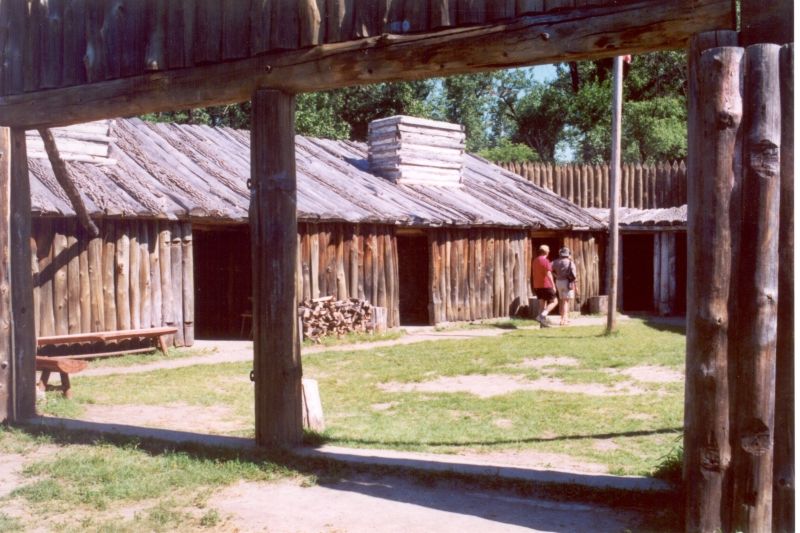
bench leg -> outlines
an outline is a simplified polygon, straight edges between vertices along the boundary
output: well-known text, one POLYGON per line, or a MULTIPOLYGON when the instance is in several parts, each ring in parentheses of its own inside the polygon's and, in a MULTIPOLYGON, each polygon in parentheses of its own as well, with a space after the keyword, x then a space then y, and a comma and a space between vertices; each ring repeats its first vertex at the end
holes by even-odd
POLYGON ((68 399, 72 398, 71 385, 70 381, 69 374, 64 372, 60 372, 61 385, 62 391, 63 396, 68 399))
POLYGON ((168 348, 164 336, 159 336, 158 338, 158 342, 159 348, 165 356, 169 355, 168 350, 168 348))
POLYGON ((41 375, 39 383, 37 384, 38 388, 42 391, 46 391, 46 387, 49 380, 50 375, 50 371, 48 370, 42 370, 41 375))

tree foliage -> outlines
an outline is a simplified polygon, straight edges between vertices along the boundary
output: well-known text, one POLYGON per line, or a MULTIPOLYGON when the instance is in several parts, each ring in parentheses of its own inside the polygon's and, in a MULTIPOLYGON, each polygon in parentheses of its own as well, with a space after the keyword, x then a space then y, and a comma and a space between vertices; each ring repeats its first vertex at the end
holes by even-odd
MULTIPOLYGON (((534 78, 532 69, 528 68, 455 76, 441 79, 368 85, 323 92, 297 95, 296 132, 322 138, 366 140, 369 121, 399 114, 432 118, 461 124, 465 127, 467 149, 504 162, 512 158, 553 162, 561 155, 580 162, 597 163, 610 160, 611 98, 612 59, 557 65, 555 79, 543 81, 534 78)), ((659 52, 635 57, 625 68, 623 114, 623 160, 645 162, 683 158, 686 153, 686 58, 684 52, 659 52)), ((145 119, 248 128, 251 113, 249 103, 147 115, 145 119)))

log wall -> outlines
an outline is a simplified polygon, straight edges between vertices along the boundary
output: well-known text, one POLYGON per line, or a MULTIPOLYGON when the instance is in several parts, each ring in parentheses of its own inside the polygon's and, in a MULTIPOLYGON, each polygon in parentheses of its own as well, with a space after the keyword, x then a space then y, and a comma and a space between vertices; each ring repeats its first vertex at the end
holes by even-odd
POLYGON ((387 308, 387 327, 399 326, 399 298, 397 250, 394 226, 371 224, 358 225, 338 223, 298 223, 298 260, 296 280, 298 299, 306 299, 333 296, 338 299, 355 298, 367 300, 375 305, 387 308))
POLYGON ((436 322, 474 320, 514 315, 523 307, 527 306, 531 294, 530 275, 530 245, 525 231, 494 229, 438 229, 429 231, 430 257, 430 286, 429 316, 436 322))
POLYGON ((191 345, 194 337, 193 282, 191 232, 191 223, 181 222, 114 220, 96 220, 101 235, 92 239, 74 219, 48 218, 33 218, 31 235, 31 247, 36 335, 42 336, 176 325, 180 331, 173 343, 178 346, 191 345))
MULTIPOLYGON (((529 180, 537 185, 548 189, 581 207, 609 208, 610 174, 609 165, 560 165, 526 162, 505 162, 496 164, 529 180)), ((646 209, 673 207, 682 205, 687 203, 686 166, 682 160, 673 162, 661 162, 654 165, 627 164, 623 165, 620 183, 620 207, 646 209)))

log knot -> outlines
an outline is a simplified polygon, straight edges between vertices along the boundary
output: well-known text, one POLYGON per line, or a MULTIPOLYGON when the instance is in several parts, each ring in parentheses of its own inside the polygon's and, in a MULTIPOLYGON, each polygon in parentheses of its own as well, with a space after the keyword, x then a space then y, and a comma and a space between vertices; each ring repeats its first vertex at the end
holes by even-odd
POLYGON ((740 122, 741 116, 737 114, 727 111, 720 111, 717 115, 717 129, 720 130, 730 129, 736 127, 740 122))
POLYGON ((767 139, 763 139, 751 144, 749 163, 750 167, 757 176, 764 179, 774 178, 780 174, 780 146, 767 139))
POLYGON ((721 471, 722 462, 718 448, 705 447, 700 450, 700 463, 701 467, 704 471, 719 472, 721 471))
POLYGON ((756 419, 750 419, 744 426, 740 441, 742 449, 751 455, 760 456, 767 454, 771 450, 772 444, 772 437, 770 429, 762 420, 756 419))

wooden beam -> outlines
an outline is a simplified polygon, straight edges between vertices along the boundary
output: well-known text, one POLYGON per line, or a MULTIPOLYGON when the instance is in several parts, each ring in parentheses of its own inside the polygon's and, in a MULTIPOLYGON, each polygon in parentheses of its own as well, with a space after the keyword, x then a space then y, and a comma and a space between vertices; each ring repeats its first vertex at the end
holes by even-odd
POLYGON ((417 79, 571 60, 593 59, 631 53, 639 54, 655 50, 684 47, 691 35, 706 30, 734 27, 733 3, 728 0, 644 0, 617 6, 589 6, 491 24, 400 36, 389 34, 306 49, 264 54, 260 56, 191 68, 172 70, 72 87, 10 96, 0 99, 0 124, 30 128, 61 126, 104 118, 246 101, 257 87, 267 87, 290 93, 309 92, 377 82, 417 79))
POLYGON ((251 200, 250 217, 252 248, 255 402, 256 441, 259 445, 286 447, 300 444, 302 440, 302 370, 297 326, 296 263, 297 244, 296 189, 294 126, 294 96, 275 90, 256 90, 253 96, 251 126, 251 200))
POLYGON ((748 46, 752 44, 763 43, 786 44, 794 41, 793 33, 794 13, 793 4, 795 0, 741 0, 741 27, 740 40, 742 46, 748 46))
POLYGON ((740 144, 742 112, 741 64, 744 50, 735 47, 736 33, 698 35, 692 42, 689 54, 689 171, 687 251, 687 300, 686 381, 684 427, 684 483, 686 495, 686 531, 727 531, 724 503, 727 496, 725 482, 731 462, 728 354, 730 315, 734 267, 739 212, 735 208, 742 178, 733 162, 740 157, 740 144))
POLYGON ((35 415, 35 346, 36 340, 33 301, 33 284, 31 267, 31 200, 27 159, 25 130, 13 128, 10 132, 10 170, 9 201, 8 250, 3 250, 3 257, 8 258, 11 304, 9 319, 12 351, 11 360, 12 377, 11 402, 11 410, 7 419, 12 422, 23 420, 35 415))
POLYGON ((88 232, 91 237, 95 237, 99 236, 99 230, 89 216, 88 212, 85 205, 64 161, 61 157, 55 140, 50 130, 46 128, 40 128, 38 132, 42 139, 44 147, 50 161, 52 169, 57 181, 66 194, 76 214, 79 221, 88 232))

